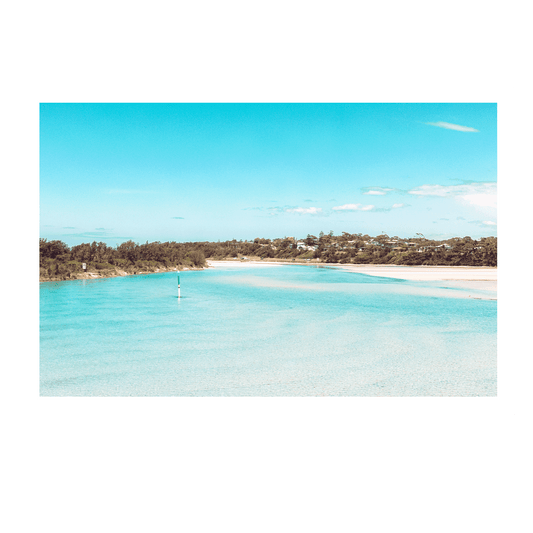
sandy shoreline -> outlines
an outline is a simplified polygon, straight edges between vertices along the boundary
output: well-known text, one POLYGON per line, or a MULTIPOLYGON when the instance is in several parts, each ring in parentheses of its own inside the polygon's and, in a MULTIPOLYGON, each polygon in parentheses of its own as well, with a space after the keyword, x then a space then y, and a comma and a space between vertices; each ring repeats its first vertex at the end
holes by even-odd
POLYGON ((493 267, 444 266, 406 266, 384 265, 338 265, 340 268, 369 275, 387 277, 401 279, 423 281, 438 281, 442 280, 451 281, 479 281, 496 282, 497 278, 497 268, 493 267))
MULTIPOLYGON (((464 289, 490 291, 489 299, 496 299, 497 291, 497 267, 442 266, 407 266, 385 265, 361 265, 330 263, 324 263, 319 266, 333 266, 348 271, 373 276, 384 277, 414 281, 443 281, 442 287, 453 289, 464 289)), ((208 265, 215 268, 223 266, 248 267, 280 266, 290 264, 306 264, 304 263, 249 261, 207 261, 208 265)), ((480 296, 476 293, 468 296, 475 298, 480 296)), ((307 264, 312 267, 315 263, 307 264)))
POLYGON ((334 266, 341 269, 375 276, 424 281, 434 280, 475 281, 497 281, 497 267, 447 266, 422 266, 370 265, 364 264, 360 265, 336 263, 305 263, 265 261, 243 261, 233 260, 220 261, 208 260, 207 264, 212 267, 223 266, 240 266, 245 267, 294 265, 323 266, 334 266))

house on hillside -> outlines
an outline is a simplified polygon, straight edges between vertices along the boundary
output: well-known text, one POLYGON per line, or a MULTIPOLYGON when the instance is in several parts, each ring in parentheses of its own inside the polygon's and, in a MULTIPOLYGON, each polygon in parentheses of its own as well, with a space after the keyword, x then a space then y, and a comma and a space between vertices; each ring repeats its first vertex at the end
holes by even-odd
POLYGON ((298 241, 297 244, 297 249, 300 250, 311 250, 313 251, 317 249, 317 247, 316 245, 312 245, 310 246, 306 244, 302 241, 298 241))

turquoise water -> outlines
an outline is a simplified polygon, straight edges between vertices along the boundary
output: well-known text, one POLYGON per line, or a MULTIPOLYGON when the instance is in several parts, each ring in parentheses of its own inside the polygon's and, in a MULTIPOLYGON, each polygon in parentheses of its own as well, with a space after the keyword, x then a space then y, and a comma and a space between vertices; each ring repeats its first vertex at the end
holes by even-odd
POLYGON ((496 301, 468 298, 462 289, 444 289, 440 282, 415 282, 376 277, 337 269, 295 265, 278 267, 226 267, 181 273, 181 299, 177 298, 177 273, 167 273, 104 279, 40 283, 40 395, 48 396, 496 396, 496 301))

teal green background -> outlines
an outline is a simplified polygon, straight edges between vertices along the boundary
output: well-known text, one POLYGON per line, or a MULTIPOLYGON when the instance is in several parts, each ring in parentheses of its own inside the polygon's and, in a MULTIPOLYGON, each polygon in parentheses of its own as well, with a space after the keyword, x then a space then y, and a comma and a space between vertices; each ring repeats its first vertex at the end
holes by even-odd
MULTIPOLYGON (((1 106, 3 191, 1 218, 5 241, 2 322, 4 346, 1 368, 4 517, 8 531, 399 531, 520 531, 527 527, 531 473, 529 388, 523 383, 531 373, 530 349, 520 327, 529 322, 530 286, 522 286, 518 296, 518 417, 511 418, 47 418, 16 417, 16 86, 22 82, 288 82, 517 82, 518 122, 518 151, 528 143, 531 102, 529 19, 516 2, 498 4, 496 10, 486 3, 385 2, 365 5, 354 2, 271 2, 77 3, 52 1, 19 3, 3 9, 1 106)), ((529 225, 523 214, 531 191, 530 180, 524 177, 526 160, 518 157, 518 242, 525 242, 529 225)), ((522 246, 518 254, 518 278, 531 262, 531 251, 522 246)))

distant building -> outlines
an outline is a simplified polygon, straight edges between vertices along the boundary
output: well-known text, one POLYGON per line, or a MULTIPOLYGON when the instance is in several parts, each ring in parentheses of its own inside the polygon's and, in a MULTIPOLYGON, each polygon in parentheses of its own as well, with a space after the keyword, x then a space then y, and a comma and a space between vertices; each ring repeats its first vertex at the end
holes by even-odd
POLYGON ((298 241, 297 244, 297 249, 300 250, 313 250, 313 251, 317 249, 317 246, 311 246, 304 244, 306 243, 302 241, 298 241))

